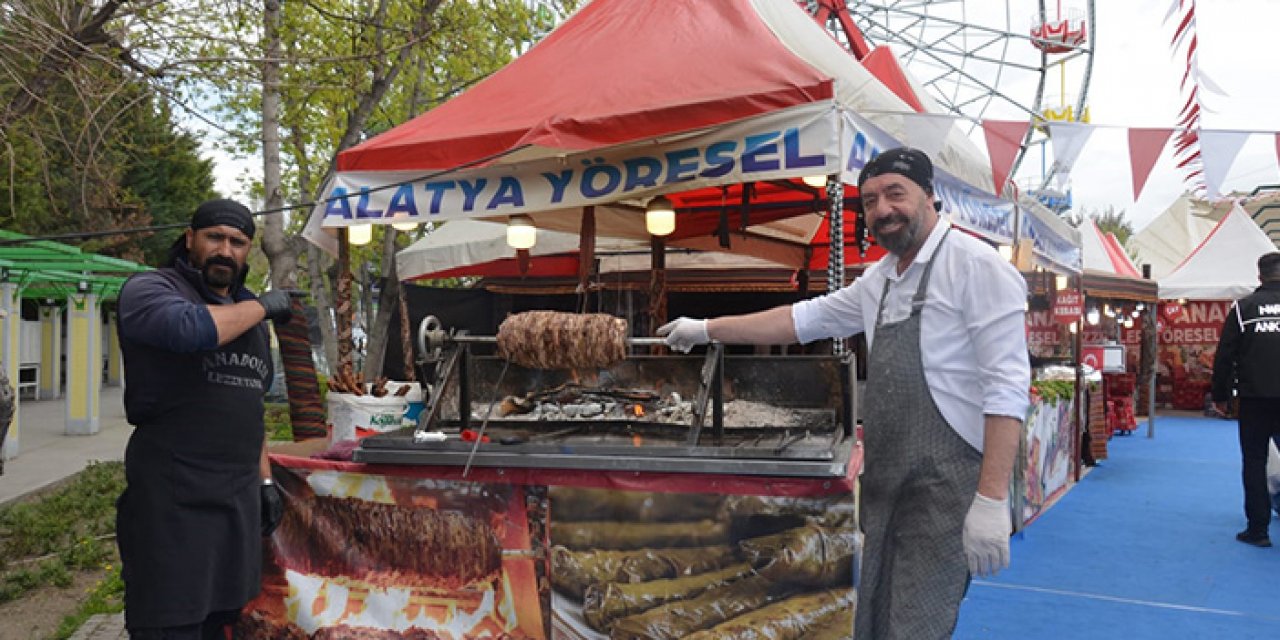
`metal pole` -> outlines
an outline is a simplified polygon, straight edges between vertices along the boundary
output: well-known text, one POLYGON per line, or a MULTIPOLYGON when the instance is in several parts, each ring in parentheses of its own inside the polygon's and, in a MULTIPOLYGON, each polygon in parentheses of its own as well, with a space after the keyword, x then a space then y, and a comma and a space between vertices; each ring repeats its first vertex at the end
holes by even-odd
MULTIPOLYGON (((1159 359, 1158 336, 1159 300, 1157 294, 1157 299, 1151 306, 1149 312, 1144 320, 1144 342, 1151 354, 1151 364, 1148 379, 1148 409, 1147 413, 1148 421, 1147 437, 1152 440, 1155 436, 1157 375, 1159 359)), ((1151 264, 1143 264, 1142 269, 1144 279, 1151 279, 1151 264)))
MULTIPOLYGON (((829 230, 828 293, 834 292, 844 287, 844 225, 843 216, 844 200, 843 196, 844 188, 839 174, 833 174, 828 177, 826 188, 828 200, 829 230)), ((833 355, 843 356, 847 350, 844 338, 836 338, 833 342, 833 355)))

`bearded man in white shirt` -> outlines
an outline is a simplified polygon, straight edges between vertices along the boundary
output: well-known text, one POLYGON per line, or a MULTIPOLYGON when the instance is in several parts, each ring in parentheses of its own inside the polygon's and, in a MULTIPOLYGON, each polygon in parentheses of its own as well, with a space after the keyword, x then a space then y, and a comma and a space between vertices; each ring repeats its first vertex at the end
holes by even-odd
POLYGON ((900 148, 886 151, 869 162, 859 176, 858 187, 869 230, 889 254, 847 287, 827 295, 757 313, 701 320, 680 317, 657 330, 671 348, 684 352, 713 340, 734 344, 793 344, 866 333, 869 352, 864 414, 864 461, 860 522, 866 535, 855 627, 855 638, 950 638, 968 582, 972 575, 991 575, 1008 566, 1011 525, 1008 497, 1010 475, 1029 402, 1030 369, 1025 340, 1026 281, 993 248, 941 221, 934 199, 932 161, 919 150, 900 148))

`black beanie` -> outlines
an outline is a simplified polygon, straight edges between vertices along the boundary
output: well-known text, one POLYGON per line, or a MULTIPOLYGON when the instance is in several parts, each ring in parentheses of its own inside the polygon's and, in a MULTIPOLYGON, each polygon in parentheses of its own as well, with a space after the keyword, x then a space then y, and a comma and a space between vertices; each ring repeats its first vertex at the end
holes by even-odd
POLYGON ((901 147, 885 151, 869 161, 858 176, 857 186, 861 189, 866 180, 888 173, 897 173, 906 177, 916 183, 929 195, 933 195, 933 168, 932 163, 926 154, 919 150, 905 147, 901 147))
POLYGON ((243 205, 233 200, 227 199, 217 199, 203 202, 196 210, 191 220, 190 226, 194 231, 207 227, 223 225, 236 228, 252 239, 256 231, 256 227, 251 212, 243 205))

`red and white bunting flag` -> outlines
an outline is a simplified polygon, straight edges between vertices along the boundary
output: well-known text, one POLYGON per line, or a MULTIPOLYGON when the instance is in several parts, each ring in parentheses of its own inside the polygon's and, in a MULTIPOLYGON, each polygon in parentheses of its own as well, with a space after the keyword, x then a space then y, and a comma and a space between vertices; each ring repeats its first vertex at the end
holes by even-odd
POLYGON ((1064 188, 1076 161, 1094 129, 1090 126, 1082 123, 1050 122, 1048 126, 1049 136, 1052 142, 1054 158, 1052 170, 1055 182, 1060 190, 1064 188))
POLYGON ((992 166, 994 193, 998 196, 1003 194, 1012 167, 1022 143, 1030 126, 1030 121, 983 120, 982 125, 992 166))
POLYGON ((1242 147, 1251 133, 1244 131, 1225 131, 1201 130, 1199 138, 1200 151, 1207 197, 1211 199, 1219 196, 1221 187, 1242 147))
POLYGON ((925 152, 930 158, 937 158, 943 147, 946 139, 958 117, 946 114, 911 114, 905 116, 909 124, 906 134, 906 144, 925 152))
POLYGON ((1134 200, 1137 201, 1148 177, 1173 130, 1165 128, 1130 128, 1128 135, 1134 200))

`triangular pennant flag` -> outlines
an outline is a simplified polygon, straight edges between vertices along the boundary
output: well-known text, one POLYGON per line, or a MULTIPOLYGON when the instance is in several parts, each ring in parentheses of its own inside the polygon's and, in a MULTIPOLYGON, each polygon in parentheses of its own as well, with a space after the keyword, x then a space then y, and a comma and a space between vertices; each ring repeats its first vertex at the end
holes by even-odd
POLYGON ((982 125, 992 166, 994 191, 995 195, 999 196, 1003 194, 1005 186, 1009 179, 1009 175, 1030 125, 1029 121, 982 120, 982 125))
POLYGON ((931 158, 937 158, 958 116, 943 114, 903 114, 909 124, 906 134, 906 140, 907 144, 924 152, 931 158))
POLYGON ((1052 122, 1048 124, 1049 135, 1053 146, 1054 161, 1051 172, 1059 189, 1065 189, 1066 182, 1085 144, 1093 131, 1093 127, 1079 123, 1052 122))
POLYGON ((1128 134, 1134 200, 1137 201, 1148 177, 1162 150, 1172 133, 1173 129, 1131 128, 1128 134))
POLYGON ((1276 153, 1277 159, 1277 163, 1280 164, 1280 133, 1274 133, 1275 141, 1276 153))
POLYGON ((1202 130, 1200 136, 1200 146, 1206 191, 1209 198, 1215 198, 1220 195, 1220 188, 1238 154, 1251 133, 1242 131, 1224 131, 1202 130))

